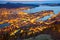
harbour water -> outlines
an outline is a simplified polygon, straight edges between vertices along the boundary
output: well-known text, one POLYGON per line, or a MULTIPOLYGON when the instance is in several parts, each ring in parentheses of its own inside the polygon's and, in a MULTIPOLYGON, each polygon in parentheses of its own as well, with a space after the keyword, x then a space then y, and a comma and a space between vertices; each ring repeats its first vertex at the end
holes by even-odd
POLYGON ((29 13, 34 13, 46 10, 53 10, 55 14, 59 13, 60 11, 60 6, 41 6, 37 7, 31 9, 23 11, 29 13))
MULTIPOLYGON (((27 10, 23 11, 29 13, 34 13, 46 10, 53 10, 54 12, 54 14, 58 14, 60 11, 60 6, 41 6, 27 10)), ((44 21, 45 20, 46 20, 52 16, 54 15, 49 15, 44 17, 40 19, 44 21)))

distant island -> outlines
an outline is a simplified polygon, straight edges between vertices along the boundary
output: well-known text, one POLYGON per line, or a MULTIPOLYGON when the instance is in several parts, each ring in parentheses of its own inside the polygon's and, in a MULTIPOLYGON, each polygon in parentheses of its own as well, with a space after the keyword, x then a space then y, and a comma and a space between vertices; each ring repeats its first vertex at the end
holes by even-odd
POLYGON ((25 7, 38 7, 40 5, 34 4, 29 4, 17 3, 9 3, 9 2, 5 4, 0 4, 0 8, 14 8, 25 7))
POLYGON ((40 5, 51 6, 60 6, 60 3, 44 3, 40 5))

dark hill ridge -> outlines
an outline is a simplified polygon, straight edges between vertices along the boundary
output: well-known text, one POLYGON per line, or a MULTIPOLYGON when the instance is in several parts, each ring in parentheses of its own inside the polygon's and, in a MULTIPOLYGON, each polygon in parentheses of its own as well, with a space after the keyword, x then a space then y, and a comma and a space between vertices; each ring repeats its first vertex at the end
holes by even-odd
POLYGON ((40 5, 36 4, 37 5, 33 4, 29 4, 17 3, 8 3, 4 4, 0 4, 0 8, 14 8, 25 7, 38 7, 40 5))
POLYGON ((60 3, 44 3, 40 5, 51 6, 60 6, 60 3))
POLYGON ((30 4, 18 3, 11 3, 9 2, 5 4, 0 4, 0 8, 14 8, 25 7, 37 7, 41 5, 46 6, 60 6, 60 3, 48 3, 36 4, 30 4))

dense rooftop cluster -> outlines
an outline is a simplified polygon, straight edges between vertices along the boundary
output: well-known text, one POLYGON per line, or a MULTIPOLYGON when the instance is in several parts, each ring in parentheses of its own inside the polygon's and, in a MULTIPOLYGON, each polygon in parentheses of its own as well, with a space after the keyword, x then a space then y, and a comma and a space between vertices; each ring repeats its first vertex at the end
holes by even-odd
MULTIPOLYGON (((60 22, 60 13, 56 15, 54 13, 52 10, 48 10, 34 13, 28 14, 30 13, 26 13, 22 11, 20 11, 26 9, 25 10, 29 9, 30 8, 26 8, 28 9, 22 8, 20 9, 22 10, 18 9, 7 9, 3 8, 1 9, 0 10, 0 14, 1 12, 0 17, 0 24, 2 24, 7 23, 11 25, 7 26, 6 26, 2 28, 0 28, 0 40, 14 40, 21 39, 21 40, 26 38, 30 38, 31 37, 36 36, 44 31, 46 30, 44 29, 48 29, 52 27, 55 28, 54 24, 55 25, 54 23, 56 22, 60 22), (48 15, 51 15, 52 14, 54 15, 50 18, 47 19, 49 20, 43 21, 41 20, 37 22, 37 20, 44 17, 48 15), (7 38, 6 39, 6 37, 7 37, 7 38)), ((60 31, 60 30, 58 31, 59 33, 60 31)), ((57 27, 57 24, 56 25, 57 27)), ((53 30, 54 30, 54 29, 53 28, 53 30)))

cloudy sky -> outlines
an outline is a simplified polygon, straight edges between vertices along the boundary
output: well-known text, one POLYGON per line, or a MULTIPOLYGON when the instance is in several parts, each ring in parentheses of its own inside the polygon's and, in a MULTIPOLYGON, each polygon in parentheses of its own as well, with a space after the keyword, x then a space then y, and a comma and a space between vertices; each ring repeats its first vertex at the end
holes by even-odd
POLYGON ((60 0, 0 0, 1 1, 60 1, 60 0))

